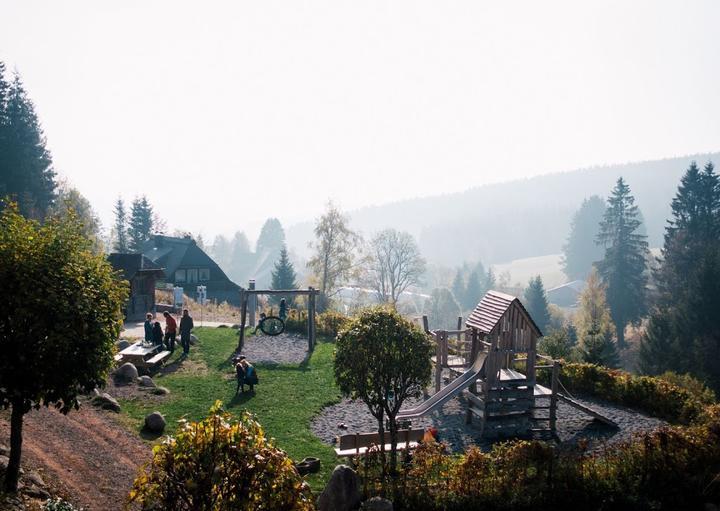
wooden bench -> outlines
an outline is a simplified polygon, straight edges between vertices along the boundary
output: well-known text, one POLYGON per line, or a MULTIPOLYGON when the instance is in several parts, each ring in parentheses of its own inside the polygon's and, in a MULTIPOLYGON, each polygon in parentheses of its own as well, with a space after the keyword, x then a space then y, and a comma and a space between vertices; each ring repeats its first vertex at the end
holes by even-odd
POLYGON ((165 350, 158 353, 151 358, 146 361, 146 365, 151 366, 153 366, 162 363, 165 359, 171 355, 171 351, 169 351, 165 350))
MULTIPOLYGON (((380 436, 378 432, 372 433, 359 433, 342 435, 337 438, 337 447, 334 449, 338 457, 353 457, 365 455, 372 446, 379 446, 380 442, 380 436)), ((425 429, 406 429, 398 431, 398 437, 397 450, 411 450, 415 448, 423 437, 425 433, 425 429)), ((391 448, 390 439, 390 432, 384 431, 384 449, 389 452, 391 448)))

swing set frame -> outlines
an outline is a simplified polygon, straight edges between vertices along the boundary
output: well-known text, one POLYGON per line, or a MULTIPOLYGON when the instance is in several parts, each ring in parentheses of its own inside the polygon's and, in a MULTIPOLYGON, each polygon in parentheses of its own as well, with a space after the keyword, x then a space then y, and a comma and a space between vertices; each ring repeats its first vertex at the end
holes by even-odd
POLYGON ((316 327, 315 323, 316 311, 316 298, 320 292, 314 288, 285 290, 255 289, 255 280, 250 280, 248 288, 240 288, 241 317, 241 326, 239 334, 238 352, 241 351, 244 343, 246 327, 249 319, 249 326, 255 326, 255 315, 258 295, 268 295, 308 296, 308 327, 307 331, 308 339, 308 351, 312 352, 314 348, 316 339, 316 327), (250 307, 247 305, 252 302, 250 307))

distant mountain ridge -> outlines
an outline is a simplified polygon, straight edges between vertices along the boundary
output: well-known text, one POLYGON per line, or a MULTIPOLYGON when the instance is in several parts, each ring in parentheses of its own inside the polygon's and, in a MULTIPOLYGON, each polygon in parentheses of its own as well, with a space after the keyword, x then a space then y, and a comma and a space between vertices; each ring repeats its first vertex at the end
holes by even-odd
MULTIPOLYGON (((433 264, 452 265, 479 259, 488 264, 560 252, 567 236, 571 218, 585 197, 595 194, 606 198, 618 177, 622 176, 629 185, 643 214, 650 246, 661 246, 666 222, 670 215, 670 203, 676 192, 680 178, 692 160, 703 166, 709 161, 720 162, 720 151, 658 160, 594 167, 475 187, 462 192, 407 200, 359 209, 348 213, 353 227, 367 236, 379 230, 390 227, 410 232, 417 238, 423 255, 433 264)), ((313 222, 304 222, 290 227, 287 232, 287 243, 301 256, 307 256, 307 244, 313 237, 313 222)))

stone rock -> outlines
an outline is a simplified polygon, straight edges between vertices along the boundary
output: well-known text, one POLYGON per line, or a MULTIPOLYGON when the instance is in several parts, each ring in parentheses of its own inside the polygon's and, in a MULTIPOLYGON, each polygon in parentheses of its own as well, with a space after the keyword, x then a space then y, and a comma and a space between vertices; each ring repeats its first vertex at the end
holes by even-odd
POLYGON ((9 456, 10 450, 7 446, 0 444, 0 455, 5 456, 9 456))
POLYGON ((166 395, 170 394, 170 390, 165 387, 159 386, 156 387, 151 389, 151 392, 156 395, 166 395))
POLYGON ((49 493, 44 489, 36 486, 32 486, 24 489, 23 493, 28 496, 34 498, 46 500, 51 497, 49 493))
POLYGON ((190 343, 191 345, 195 345, 199 342, 198 338, 194 334, 190 334, 190 343))
POLYGON ((364 502, 361 509, 367 511, 393 511, 393 506, 392 502, 388 500, 381 497, 374 497, 364 502))
POLYGON ((130 346, 131 344, 129 341, 122 339, 115 342, 115 345, 119 351, 123 350, 130 346))
POLYGON ((4 472, 7 468, 9 463, 9 457, 5 455, 0 455, 0 471, 4 472))
POLYGON ((44 481, 40 475, 36 472, 30 472, 24 476, 24 479, 28 482, 38 487, 44 487, 46 486, 44 481))
POLYGON ((93 390, 93 397, 96 397, 101 395, 101 393, 100 391, 96 386, 93 390))
POLYGON ((121 408, 119 403, 113 397, 106 393, 104 393, 99 396, 97 396, 92 399, 92 403, 100 408, 117 412, 120 412, 121 408))
POLYGON ((140 386, 147 387, 156 387, 156 385, 150 376, 146 375, 145 375, 138 377, 138 382, 140 386))
POLYGON ((166 425, 166 421, 161 413, 156 411, 146 416, 145 421, 145 427, 150 431, 156 433, 162 433, 166 425))
POLYGON ((135 365, 129 362, 124 364, 117 369, 115 373, 116 377, 123 380, 131 382, 136 381, 138 377, 138 371, 135 365))
POLYGON ((359 478, 353 469, 345 465, 337 465, 333 471, 327 485, 317 500, 317 507, 318 511, 348 511, 358 509, 361 502, 359 478))

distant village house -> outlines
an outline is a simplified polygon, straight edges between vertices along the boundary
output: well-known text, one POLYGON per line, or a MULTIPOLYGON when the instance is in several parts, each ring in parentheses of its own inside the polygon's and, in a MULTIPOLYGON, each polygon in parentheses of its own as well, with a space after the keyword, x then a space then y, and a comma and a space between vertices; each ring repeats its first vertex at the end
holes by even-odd
POLYGON ((202 250, 191 237, 175 237, 160 235, 155 235, 142 246, 142 255, 164 270, 165 274, 165 282, 184 289, 184 294, 194 298, 197 286, 201 285, 206 286, 206 295, 208 300, 215 300, 220 303, 224 301, 239 306, 239 286, 230 280, 217 263, 202 250))
POLYGON ((129 282, 130 288, 130 294, 125 309, 126 319, 132 321, 144 319, 145 313, 155 311, 155 290, 157 280, 165 278, 165 274, 161 268, 148 258, 140 254, 129 254, 113 253, 108 256, 109 262, 115 270, 121 272, 121 277, 129 282))

